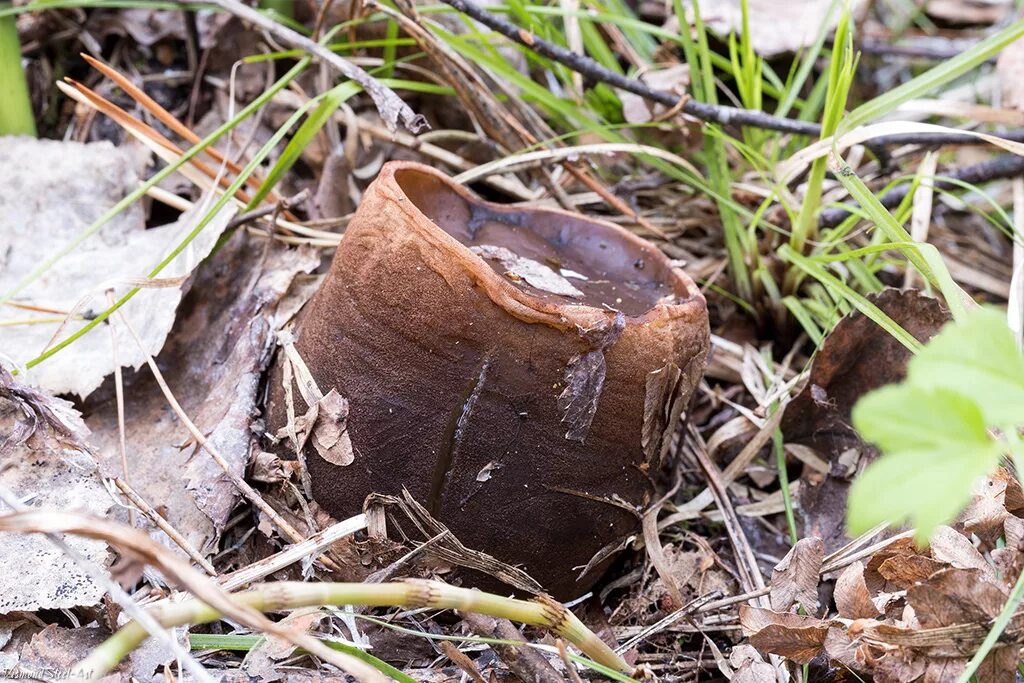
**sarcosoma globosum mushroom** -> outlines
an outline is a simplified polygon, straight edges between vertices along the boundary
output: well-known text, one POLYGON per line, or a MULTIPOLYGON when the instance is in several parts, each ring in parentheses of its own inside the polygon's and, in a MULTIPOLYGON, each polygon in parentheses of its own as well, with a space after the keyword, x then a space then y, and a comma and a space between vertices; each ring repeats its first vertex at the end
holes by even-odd
MULTIPOLYGON (((507 207, 483 201, 436 170, 415 163, 390 162, 367 191, 338 248, 328 275, 303 313, 295 333, 295 348, 321 391, 335 390, 348 402, 346 455, 338 458, 308 445, 304 451, 315 500, 339 519, 359 513, 369 493, 401 494, 403 487, 465 545, 522 568, 558 598, 567 599, 587 591, 609 562, 590 560, 640 529, 640 514, 651 499, 674 432, 703 371, 710 343, 706 304, 696 285, 654 246, 616 226, 566 211, 507 207)), ((287 425, 281 367, 272 374, 268 426, 272 433, 287 425)), ((294 415, 307 409, 295 390, 294 415)))

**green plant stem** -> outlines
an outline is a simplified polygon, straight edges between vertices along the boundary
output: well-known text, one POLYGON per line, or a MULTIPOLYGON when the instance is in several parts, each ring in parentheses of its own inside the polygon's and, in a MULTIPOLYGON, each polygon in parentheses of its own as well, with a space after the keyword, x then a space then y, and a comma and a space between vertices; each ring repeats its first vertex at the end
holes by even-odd
MULTIPOLYGON (((21 135, 36 136, 36 129, 26 77, 21 62, 21 51, 15 16, 9 15, 0 19, 0 135, 21 135)), ((11 2, 0 2, 0 9, 6 9, 11 6, 11 2)))
MULTIPOLYGON (((247 652, 254 649, 266 641, 266 637, 259 635, 189 634, 189 640, 190 650, 226 650, 247 652)), ((372 666, 399 683, 417 683, 412 678, 395 667, 372 655, 360 648, 352 645, 334 640, 324 639, 323 644, 330 648, 350 655, 363 661, 372 666)))
POLYGON ((791 544, 795 545, 799 541, 799 536, 794 513, 792 498, 789 488, 790 483, 787 469, 782 430, 777 427, 772 434, 773 447, 776 457, 776 463, 787 523, 791 544))
MULTIPOLYGON (((410 580, 401 582, 376 584, 282 582, 263 584, 232 596, 236 603, 264 612, 315 606, 356 605, 378 607, 386 606, 439 609, 455 609, 508 619, 529 625, 546 628, 573 644, 598 663, 624 673, 630 673, 632 668, 567 609, 550 598, 543 597, 530 601, 509 598, 432 581, 410 580)), ((136 622, 129 622, 89 654, 74 670, 86 672, 95 679, 104 676, 149 636, 136 622)), ((165 627, 212 622, 221 617, 218 611, 197 599, 164 605, 152 610, 153 617, 165 627)))

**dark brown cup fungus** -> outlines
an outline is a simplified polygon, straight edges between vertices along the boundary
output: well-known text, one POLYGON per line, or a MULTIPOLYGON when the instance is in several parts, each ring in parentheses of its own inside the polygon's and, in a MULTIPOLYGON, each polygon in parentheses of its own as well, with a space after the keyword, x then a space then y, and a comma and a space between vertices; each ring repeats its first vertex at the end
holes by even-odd
MULTIPOLYGON (((613 225, 565 211, 506 207, 482 201, 438 171, 415 163, 391 162, 368 189, 336 253, 330 272, 305 310, 297 330, 295 346, 322 392, 334 389, 349 401, 347 422, 352 458, 327 460, 314 448, 305 449, 314 498, 337 518, 358 514, 368 493, 400 494, 404 487, 465 545, 522 567, 556 597, 567 599, 588 590, 608 563, 591 559, 640 529, 639 515, 655 493, 655 481, 681 414, 701 376, 710 344, 706 303, 692 280, 672 265, 656 247, 613 225)), ((268 425, 273 433, 287 423, 280 369, 271 386, 268 425)), ((296 413, 306 410, 296 392, 296 413)))

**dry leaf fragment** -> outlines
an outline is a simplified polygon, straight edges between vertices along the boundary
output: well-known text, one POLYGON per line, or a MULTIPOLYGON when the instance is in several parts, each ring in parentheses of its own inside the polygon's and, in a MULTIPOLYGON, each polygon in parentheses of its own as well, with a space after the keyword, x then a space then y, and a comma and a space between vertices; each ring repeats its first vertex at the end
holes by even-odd
MULTIPOLYGON (((690 82, 689 64, 675 64, 665 68, 647 71, 640 76, 641 80, 652 88, 673 93, 682 98, 690 82)), ((669 110, 663 105, 652 103, 636 94, 618 89, 624 117, 628 123, 638 124, 650 122, 665 115, 669 110)))
POLYGON ((1005 520, 1010 516, 1005 504, 1008 485, 1008 474, 1003 467, 996 472, 976 482, 972 500, 959 516, 958 520, 967 534, 975 534, 987 542, 992 544, 1002 534, 1005 520))
POLYGON ((659 369, 648 373, 645 390, 644 413, 641 440, 649 468, 657 470, 671 446, 672 437, 676 432, 684 407, 681 403, 684 398, 685 383, 681 382, 682 372, 677 364, 670 362, 659 369))
POLYGON ((930 550, 933 557, 938 560, 960 569, 977 569, 985 580, 991 580, 995 578, 994 571, 990 565, 967 537, 950 527, 946 526, 940 526, 934 531, 930 540, 930 550))
MULTIPOLYGON (((43 394, 18 382, 0 366, 0 464, 3 468, 0 482, 28 506, 42 509, 79 510, 98 515, 105 515, 114 502, 103 485, 97 465, 84 441, 88 431, 75 411, 64 401, 43 394)), ((0 614, 95 605, 106 591, 93 582, 83 570, 45 537, 15 533, 0 533, 0 614)), ((111 559, 109 548, 101 541, 69 537, 65 541, 80 554, 95 564, 105 567, 111 559)))
POLYGON ((965 623, 986 624, 1000 612, 1007 595, 1004 588, 989 581, 982 571, 974 569, 962 569, 952 568, 936 573, 926 582, 910 587, 907 592, 908 603, 912 606, 921 625, 926 629, 965 623))
POLYGON ((346 424, 349 411, 348 401, 332 388, 318 403, 319 411, 312 429, 312 443, 319 454, 330 463, 341 466, 347 466, 354 461, 353 448, 346 424))
POLYGON ((897 555, 883 561, 877 568, 878 574, 888 582, 892 583, 891 590, 903 590, 916 583, 925 581, 933 574, 946 568, 946 563, 921 555, 897 555))
MULTIPOLYGON (((250 676, 265 683, 278 680, 284 677, 286 672, 279 670, 279 662, 293 654, 297 646, 293 643, 277 635, 270 635, 263 638, 246 656, 241 668, 250 676)), ((318 607, 309 607, 293 611, 279 623, 286 624, 294 630, 305 632, 312 630, 328 615, 318 607)))
POLYGON ((740 609, 740 623, 744 633, 749 639, 751 644, 762 653, 779 655, 801 663, 808 663, 823 652, 823 647, 831 622, 807 616, 786 612, 775 612, 771 610, 743 605, 740 609))
POLYGON ((734 647, 728 656, 728 662, 733 670, 733 674, 730 680, 734 683, 774 683, 776 679, 774 667, 763 659, 756 649, 749 645, 740 644, 734 647))
POLYGON ((575 298, 581 298, 585 295, 566 279, 547 266, 537 261, 521 256, 506 248, 490 245, 470 246, 470 250, 486 259, 498 261, 507 271, 506 275, 512 279, 520 279, 536 289, 555 294, 575 298))
POLYGON ((864 576, 865 566, 860 562, 855 562, 847 567, 837 579, 834 591, 834 598, 839 616, 848 619, 873 619, 880 616, 881 612, 872 600, 864 576))
POLYGON ((818 593, 819 573, 823 560, 824 553, 822 539, 813 537, 799 540, 775 567, 772 574, 770 600, 772 608, 777 611, 785 611, 795 604, 799 604, 810 614, 816 613, 818 606, 818 593))

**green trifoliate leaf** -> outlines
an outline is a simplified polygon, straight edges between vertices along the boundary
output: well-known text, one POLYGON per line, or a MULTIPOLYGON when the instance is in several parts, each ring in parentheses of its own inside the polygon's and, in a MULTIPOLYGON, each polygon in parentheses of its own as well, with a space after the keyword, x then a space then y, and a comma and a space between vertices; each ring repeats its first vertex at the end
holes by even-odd
POLYGON ((908 384, 923 388, 943 388, 971 398, 980 409, 987 426, 1003 428, 1024 425, 1024 356, 1018 350, 1003 314, 992 308, 981 308, 970 313, 964 322, 948 325, 926 345, 922 351, 910 361, 908 368, 908 384))
POLYGON ((859 534, 882 522, 908 523, 916 527, 918 540, 926 541, 935 527, 951 521, 969 500, 973 482, 997 467, 1002 448, 988 433, 983 413, 972 398, 944 388, 927 389, 908 383, 883 388, 867 395, 857 403, 853 412, 853 424, 865 439, 878 445, 884 455, 865 470, 854 483, 849 496, 848 521, 851 534, 859 534))

